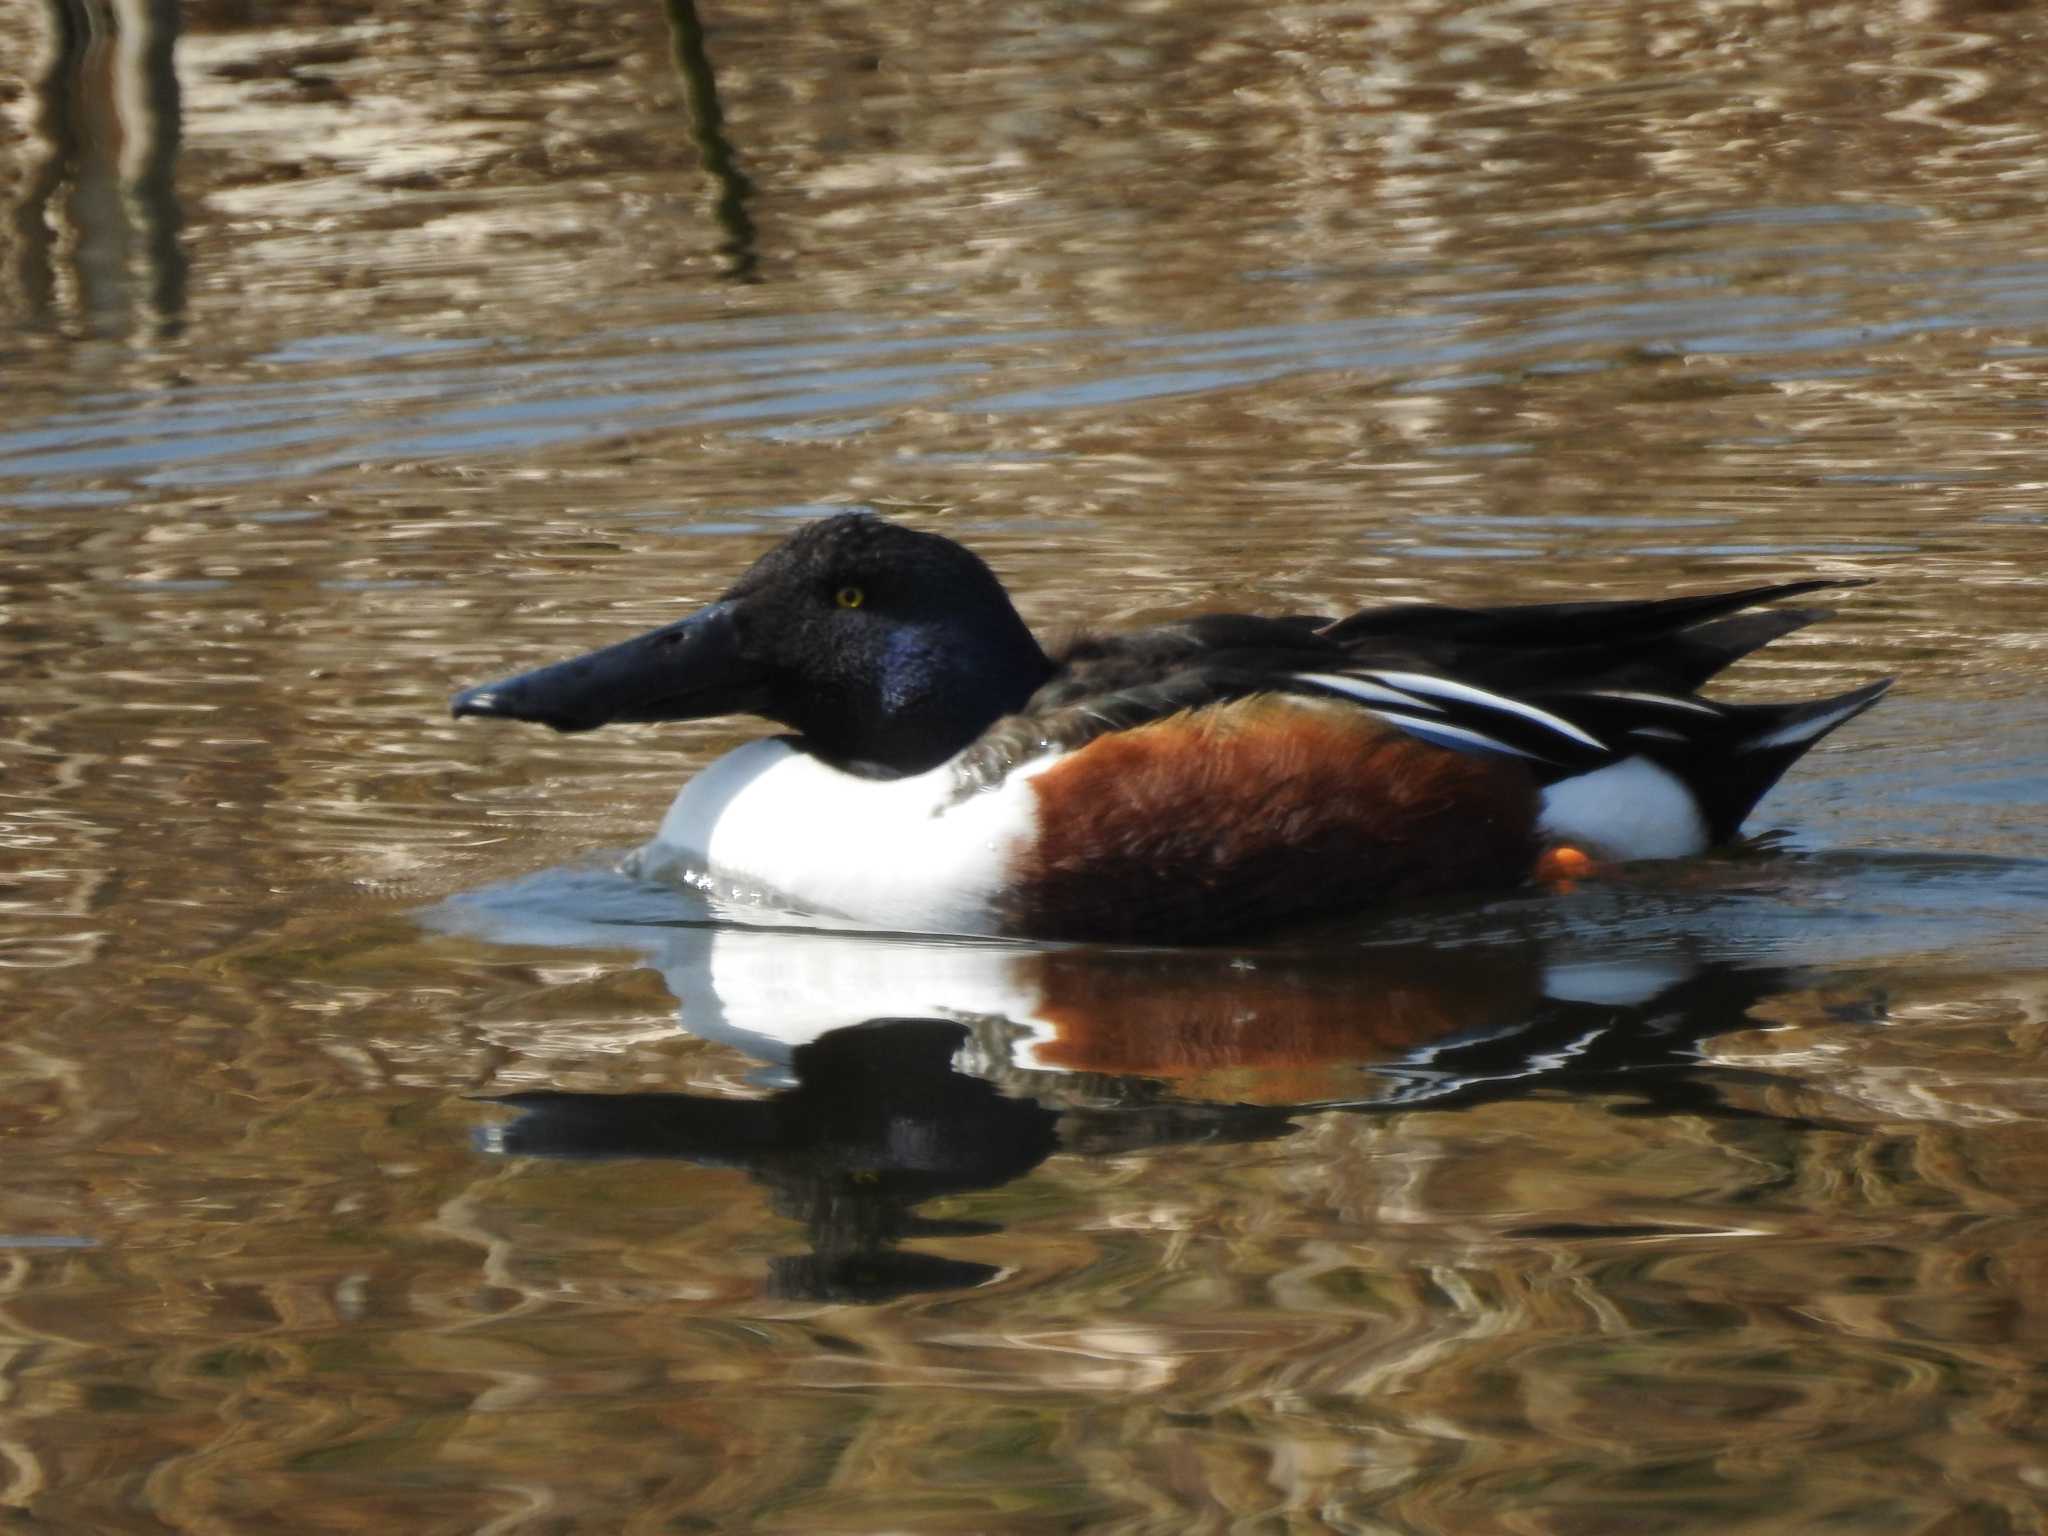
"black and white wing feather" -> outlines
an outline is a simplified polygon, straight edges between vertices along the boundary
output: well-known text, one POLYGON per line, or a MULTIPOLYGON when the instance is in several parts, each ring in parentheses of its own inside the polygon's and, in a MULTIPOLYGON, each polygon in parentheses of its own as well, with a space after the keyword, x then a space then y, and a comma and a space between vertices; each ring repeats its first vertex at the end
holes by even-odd
POLYGON ((1543 782, 1596 769, 1618 756, 1609 743, 1559 710, 1453 679, 1402 669, 1298 673, 1288 679, 1288 691, 1346 699, 1411 735, 1455 750, 1508 756, 1526 760, 1543 782))
POLYGON ((1023 762, 1181 712, 1259 695, 1288 694, 1350 704, 1419 739, 1459 752, 1496 755, 1522 762, 1538 784, 1550 786, 1640 758, 1668 771, 1689 789, 1715 842, 1732 837, 1751 808, 1797 758, 1832 730, 1874 704, 1890 684, 1882 681, 1832 698, 1789 704, 1725 704, 1697 696, 1696 687, 1742 656, 1827 614, 1821 609, 1757 607, 1854 581, 1812 580, 1686 598, 1471 609, 1414 606, 1363 611, 1341 620, 1213 615, 1132 634, 1084 637, 1061 652, 1055 677, 1019 713, 999 721, 953 763, 958 795, 997 785, 1023 762))
POLYGON ((1571 689, 1517 697, 1453 679, 1406 671, 1364 670, 1298 674, 1289 682, 1298 691, 1345 698, 1409 734, 1457 750, 1521 758, 1539 783, 1548 785, 1641 757, 1673 773, 1694 796, 1713 841, 1732 838, 1751 808, 1794 761, 1828 733, 1874 704, 1890 686, 1889 679, 1822 700, 1782 704, 1736 704, 1630 688, 1571 689))

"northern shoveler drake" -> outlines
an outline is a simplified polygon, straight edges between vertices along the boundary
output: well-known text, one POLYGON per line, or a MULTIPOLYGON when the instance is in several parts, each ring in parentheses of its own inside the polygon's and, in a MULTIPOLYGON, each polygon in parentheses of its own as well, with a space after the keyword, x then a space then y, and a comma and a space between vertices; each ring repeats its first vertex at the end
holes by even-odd
POLYGON ((1414 604, 1367 609, 1341 619, 1216 614, 1043 650, 989 566, 957 542, 853 512, 809 525, 763 556, 710 607, 632 640, 458 694, 452 713, 540 722, 560 731, 747 713, 791 728, 723 755, 684 786, 636 868, 738 900, 903 931, 1161 942, 1207 941, 1419 898, 1513 886, 1549 867, 1689 855, 1733 838, 1752 807, 1800 755, 1884 694, 1889 679, 1815 702, 1728 705, 1698 696, 1697 688, 1735 660, 1825 614, 1824 610, 1758 607, 1849 582, 1812 580, 1666 599, 1464 608, 1414 604))

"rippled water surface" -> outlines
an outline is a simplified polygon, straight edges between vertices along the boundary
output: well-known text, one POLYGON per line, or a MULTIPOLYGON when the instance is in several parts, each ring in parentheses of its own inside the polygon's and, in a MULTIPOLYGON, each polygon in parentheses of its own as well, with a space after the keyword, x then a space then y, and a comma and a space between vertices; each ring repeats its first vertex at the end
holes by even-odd
POLYGON ((1988 1533, 2037 1529, 2048 1506, 2048 592, 2048 24, 2033 6, 1949 4, 799 7, 0 0, 0 1135, 0 1524, 60 1532, 1184 1531, 1988 1533), (1379 600, 1642 595, 1813 574, 1876 580, 1729 681, 1754 696, 1815 695, 1895 674, 1899 688, 1794 771, 1730 855, 1487 904, 1387 914, 1255 949, 1113 953, 737 927, 614 871, 687 774, 751 728, 730 722, 562 738, 446 719, 452 690, 680 615, 796 522, 854 504, 971 541, 1047 632, 1216 606, 1330 612, 1379 600))

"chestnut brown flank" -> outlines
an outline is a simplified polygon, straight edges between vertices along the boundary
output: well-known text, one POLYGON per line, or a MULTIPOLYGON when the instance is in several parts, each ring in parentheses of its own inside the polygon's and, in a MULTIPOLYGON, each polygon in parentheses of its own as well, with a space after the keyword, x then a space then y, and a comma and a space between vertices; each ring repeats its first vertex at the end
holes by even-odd
POLYGON ((1525 877, 1535 856, 1536 789, 1526 770, 1512 760, 1462 754, 1419 741, 1354 708, 1265 695, 1179 715, 1099 738, 1031 781, 1042 827, 1004 912, 1013 930, 1037 936, 1187 942, 1419 897, 1512 884, 1525 877))

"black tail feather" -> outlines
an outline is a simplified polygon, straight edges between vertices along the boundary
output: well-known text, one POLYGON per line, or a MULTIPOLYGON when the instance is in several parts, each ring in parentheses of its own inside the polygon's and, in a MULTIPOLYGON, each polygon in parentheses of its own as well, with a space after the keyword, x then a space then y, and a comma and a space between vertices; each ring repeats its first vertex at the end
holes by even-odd
POLYGON ((1681 778, 1698 800, 1713 843, 1731 841, 1755 806, 1795 762, 1830 733, 1874 705, 1891 687, 1893 679, 1885 679, 1826 699, 1792 704, 1723 705, 1728 732, 1714 750, 1674 757, 1664 765, 1681 778))
POLYGON ((1650 663, 1678 679, 1689 691, 1697 689, 1733 663, 1798 630, 1834 616, 1830 608, 1793 608, 1744 613, 1693 627, 1670 637, 1667 646, 1650 663))
POLYGON ((1410 605, 1362 610, 1321 629, 1325 637, 1349 643, 1365 640, 1546 648, 1623 646, 1677 633, 1757 606, 1818 591, 1867 584, 1863 578, 1817 578, 1732 591, 1663 599, 1516 605, 1472 610, 1440 605, 1410 605))
POLYGON ((1827 609, 1799 608, 1750 613, 1743 610, 1829 588, 1862 585, 1862 580, 1823 578, 1670 599, 1514 606, 1474 610, 1427 605, 1364 610, 1316 632, 1322 639, 1338 641, 1361 664, 1399 665, 1404 657, 1420 657, 1444 671, 1511 694, 1542 687, 1627 687, 1689 694, 1738 659, 1803 626, 1830 615, 1827 609))

